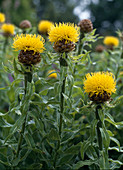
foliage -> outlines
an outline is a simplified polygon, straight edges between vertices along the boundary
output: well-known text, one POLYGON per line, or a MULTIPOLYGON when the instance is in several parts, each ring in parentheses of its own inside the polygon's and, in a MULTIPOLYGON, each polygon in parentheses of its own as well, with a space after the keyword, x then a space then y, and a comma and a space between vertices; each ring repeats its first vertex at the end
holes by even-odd
MULTIPOLYGON (((122 135, 123 123, 123 117, 122 113, 123 109, 122 103, 123 99, 123 74, 120 73, 123 71, 122 45, 112 50, 106 50, 101 53, 91 52, 91 44, 98 40, 99 38, 95 33, 95 29, 91 33, 85 34, 83 39, 80 42, 82 45, 81 54, 78 55, 79 43, 76 45, 76 49, 72 52, 68 54, 62 53, 62 60, 68 65, 60 65, 60 58, 61 56, 53 51, 52 45, 46 40, 46 51, 41 54, 42 58, 40 65, 25 68, 17 59, 18 53, 12 50, 13 39, 9 37, 7 46, 4 43, 6 39, 1 34, 0 60, 1 68, 0 73, 0 94, 2 96, 0 100, 1 104, 0 109, 0 168, 3 169, 83 169, 119 169, 123 163, 123 146, 121 145, 123 141, 122 135), (114 93, 111 100, 99 105, 89 101, 87 94, 84 93, 83 84, 85 74, 97 71, 110 71, 115 75, 117 84, 117 93, 114 93), (48 70, 56 70, 53 72, 58 74, 56 78, 48 78, 48 70), (99 139, 102 145, 100 149, 99 139), (86 49, 87 46, 89 50, 86 49)), ((35 29, 31 29, 30 33, 35 33, 35 29)), ((21 31, 17 28, 15 28, 17 32, 21 31)))

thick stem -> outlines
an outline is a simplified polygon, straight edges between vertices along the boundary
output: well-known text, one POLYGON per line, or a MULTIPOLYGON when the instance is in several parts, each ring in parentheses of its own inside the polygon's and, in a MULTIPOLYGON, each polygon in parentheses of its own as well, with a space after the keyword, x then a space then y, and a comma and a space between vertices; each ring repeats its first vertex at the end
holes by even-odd
MULTIPOLYGON (((22 113, 25 114, 25 117, 22 127, 20 134, 20 136, 17 149, 16 158, 18 157, 21 147, 23 138, 23 135, 25 130, 27 115, 27 111, 26 113, 22 113)), ((24 78, 24 86, 25 84, 24 93, 24 99, 27 93, 27 89, 28 77, 28 73, 25 73, 24 78)))
MULTIPOLYGON (((61 140, 61 136, 62 128, 63 120, 64 106, 64 98, 63 93, 65 93, 65 89, 66 75, 65 76, 63 80, 60 94, 60 115, 59 130, 59 134, 60 140, 59 138, 58 142, 55 155, 54 162, 54 167, 56 170, 56 162, 58 154, 58 151, 60 147, 61 140)), ((60 67, 64 67, 67 66, 66 59, 65 61, 62 57, 60 60, 60 67)), ((66 57, 67 59, 67 56, 66 57)))
POLYGON ((82 50, 82 47, 83 45, 81 40, 84 38, 84 33, 81 32, 80 34, 79 43, 78 51, 77 55, 80 55, 82 50))
POLYGON ((99 104, 96 108, 96 113, 95 111, 96 118, 98 122, 97 123, 97 139, 100 152, 103 148, 102 141, 102 139, 100 129, 101 127, 102 129, 102 123, 99 116, 99 111, 98 113, 99 109, 103 109, 102 108, 99 104))
POLYGON ((64 98, 63 93, 65 93, 65 86, 66 76, 63 81, 61 92, 61 96, 60 107, 60 119, 59 132, 59 137, 61 135, 62 125, 62 117, 64 110, 64 98))
MULTIPOLYGON (((83 46, 82 40, 84 37, 84 33, 81 32, 80 34, 79 43, 77 55, 80 55, 82 50, 82 46, 83 46)), ((73 73, 75 74, 76 70, 76 68, 75 68, 77 64, 76 62, 75 64, 73 73)))

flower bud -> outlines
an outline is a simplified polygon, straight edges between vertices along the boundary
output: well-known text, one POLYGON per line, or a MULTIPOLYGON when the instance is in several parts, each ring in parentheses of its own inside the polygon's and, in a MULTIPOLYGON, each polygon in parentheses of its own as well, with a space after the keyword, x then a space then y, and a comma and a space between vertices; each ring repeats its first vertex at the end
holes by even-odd
POLYGON ((32 27, 30 21, 26 20, 25 20, 21 21, 21 22, 19 26, 21 29, 31 28, 32 27))
POLYGON ((88 19, 85 19, 81 20, 78 24, 79 28, 80 26, 80 31, 84 33, 88 33, 92 31, 93 30, 93 26, 92 22, 88 19))

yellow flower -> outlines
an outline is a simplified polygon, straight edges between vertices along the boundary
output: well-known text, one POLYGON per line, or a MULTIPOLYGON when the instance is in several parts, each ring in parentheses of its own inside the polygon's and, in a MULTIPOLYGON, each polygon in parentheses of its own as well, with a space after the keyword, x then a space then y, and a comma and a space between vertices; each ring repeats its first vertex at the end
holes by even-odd
POLYGON ((119 41, 118 38, 117 38, 113 36, 106 36, 104 39, 104 44, 110 46, 118 46, 119 45, 119 41))
POLYGON ((37 37, 36 34, 32 35, 33 34, 20 34, 22 35, 18 35, 14 38, 13 49, 14 47, 15 51, 22 50, 27 51, 31 51, 32 49, 32 51, 40 53, 43 52, 44 48, 45 50, 44 45, 44 43, 45 41, 43 37, 39 35, 37 37))
POLYGON ((51 73, 56 71, 55 70, 52 70, 48 71, 49 76, 47 77, 49 78, 55 78, 56 80, 57 76, 57 73, 51 73))
POLYGON ((12 24, 3 24, 2 27, 3 32, 9 34, 13 35, 14 33, 14 25, 12 24))
POLYGON ((51 28, 49 32, 49 41, 53 43, 53 42, 56 43, 60 41, 66 40, 64 41, 67 43, 72 42, 74 43, 78 41, 79 37, 79 28, 75 25, 74 27, 74 24, 66 23, 58 23, 60 24, 56 24, 52 27, 51 28))
POLYGON ((91 100, 96 101, 94 100, 101 101, 107 101, 110 97, 111 94, 116 92, 116 83, 114 79, 114 75, 112 73, 108 72, 97 72, 95 73, 90 73, 92 74, 88 73, 86 76, 86 79, 84 81, 84 89, 86 93, 88 93, 91 100))
POLYGON ((47 34, 50 29, 54 24, 51 22, 47 20, 42 20, 39 22, 38 29, 38 30, 40 33, 47 34))
POLYGON ((5 15, 2 13, 0 13, 0 23, 6 22, 5 21, 5 15))

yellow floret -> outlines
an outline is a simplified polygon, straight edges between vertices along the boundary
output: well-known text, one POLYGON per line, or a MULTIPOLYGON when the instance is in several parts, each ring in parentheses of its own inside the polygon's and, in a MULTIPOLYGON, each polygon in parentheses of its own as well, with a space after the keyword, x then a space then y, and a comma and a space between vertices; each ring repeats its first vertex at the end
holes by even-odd
POLYGON ((0 23, 6 22, 5 21, 5 15, 2 13, 0 13, 0 23))
POLYGON ((53 42, 56 43, 59 41, 65 40, 67 44, 67 42, 72 42, 74 43, 78 41, 79 37, 79 29, 76 25, 69 23, 58 23, 60 24, 56 24, 52 27, 51 28, 49 32, 49 41, 53 43, 53 42))
POLYGON ((119 41, 118 38, 117 38, 113 36, 106 36, 104 39, 104 43, 105 45, 114 46, 118 46, 119 45, 119 41))
POLYGON ((54 24, 51 22, 47 20, 41 20, 39 23, 38 27, 38 31, 42 33, 47 34, 50 29, 54 24))
POLYGON ((56 71, 54 70, 49 70, 48 73, 49 74, 48 78, 57 78, 57 73, 51 73, 56 71))
POLYGON ((116 80, 115 82, 114 75, 112 73, 108 72, 98 72, 94 73, 90 73, 92 74, 88 73, 86 76, 86 79, 84 81, 84 88, 85 92, 92 96, 92 95, 96 94, 96 95, 100 94, 104 95, 103 94, 105 91, 106 93, 111 95, 111 94, 116 92, 116 80))
POLYGON ((39 35, 37 37, 36 34, 32 35, 33 34, 20 34, 22 35, 18 35, 14 38, 13 49, 14 47, 15 51, 22 50, 26 51, 29 50, 27 51, 33 50, 35 52, 41 53, 45 49, 44 47, 44 43, 45 41, 43 37, 39 35))
POLYGON ((2 27, 3 32, 6 33, 13 35, 14 34, 14 30, 15 28, 13 24, 3 24, 2 27))

